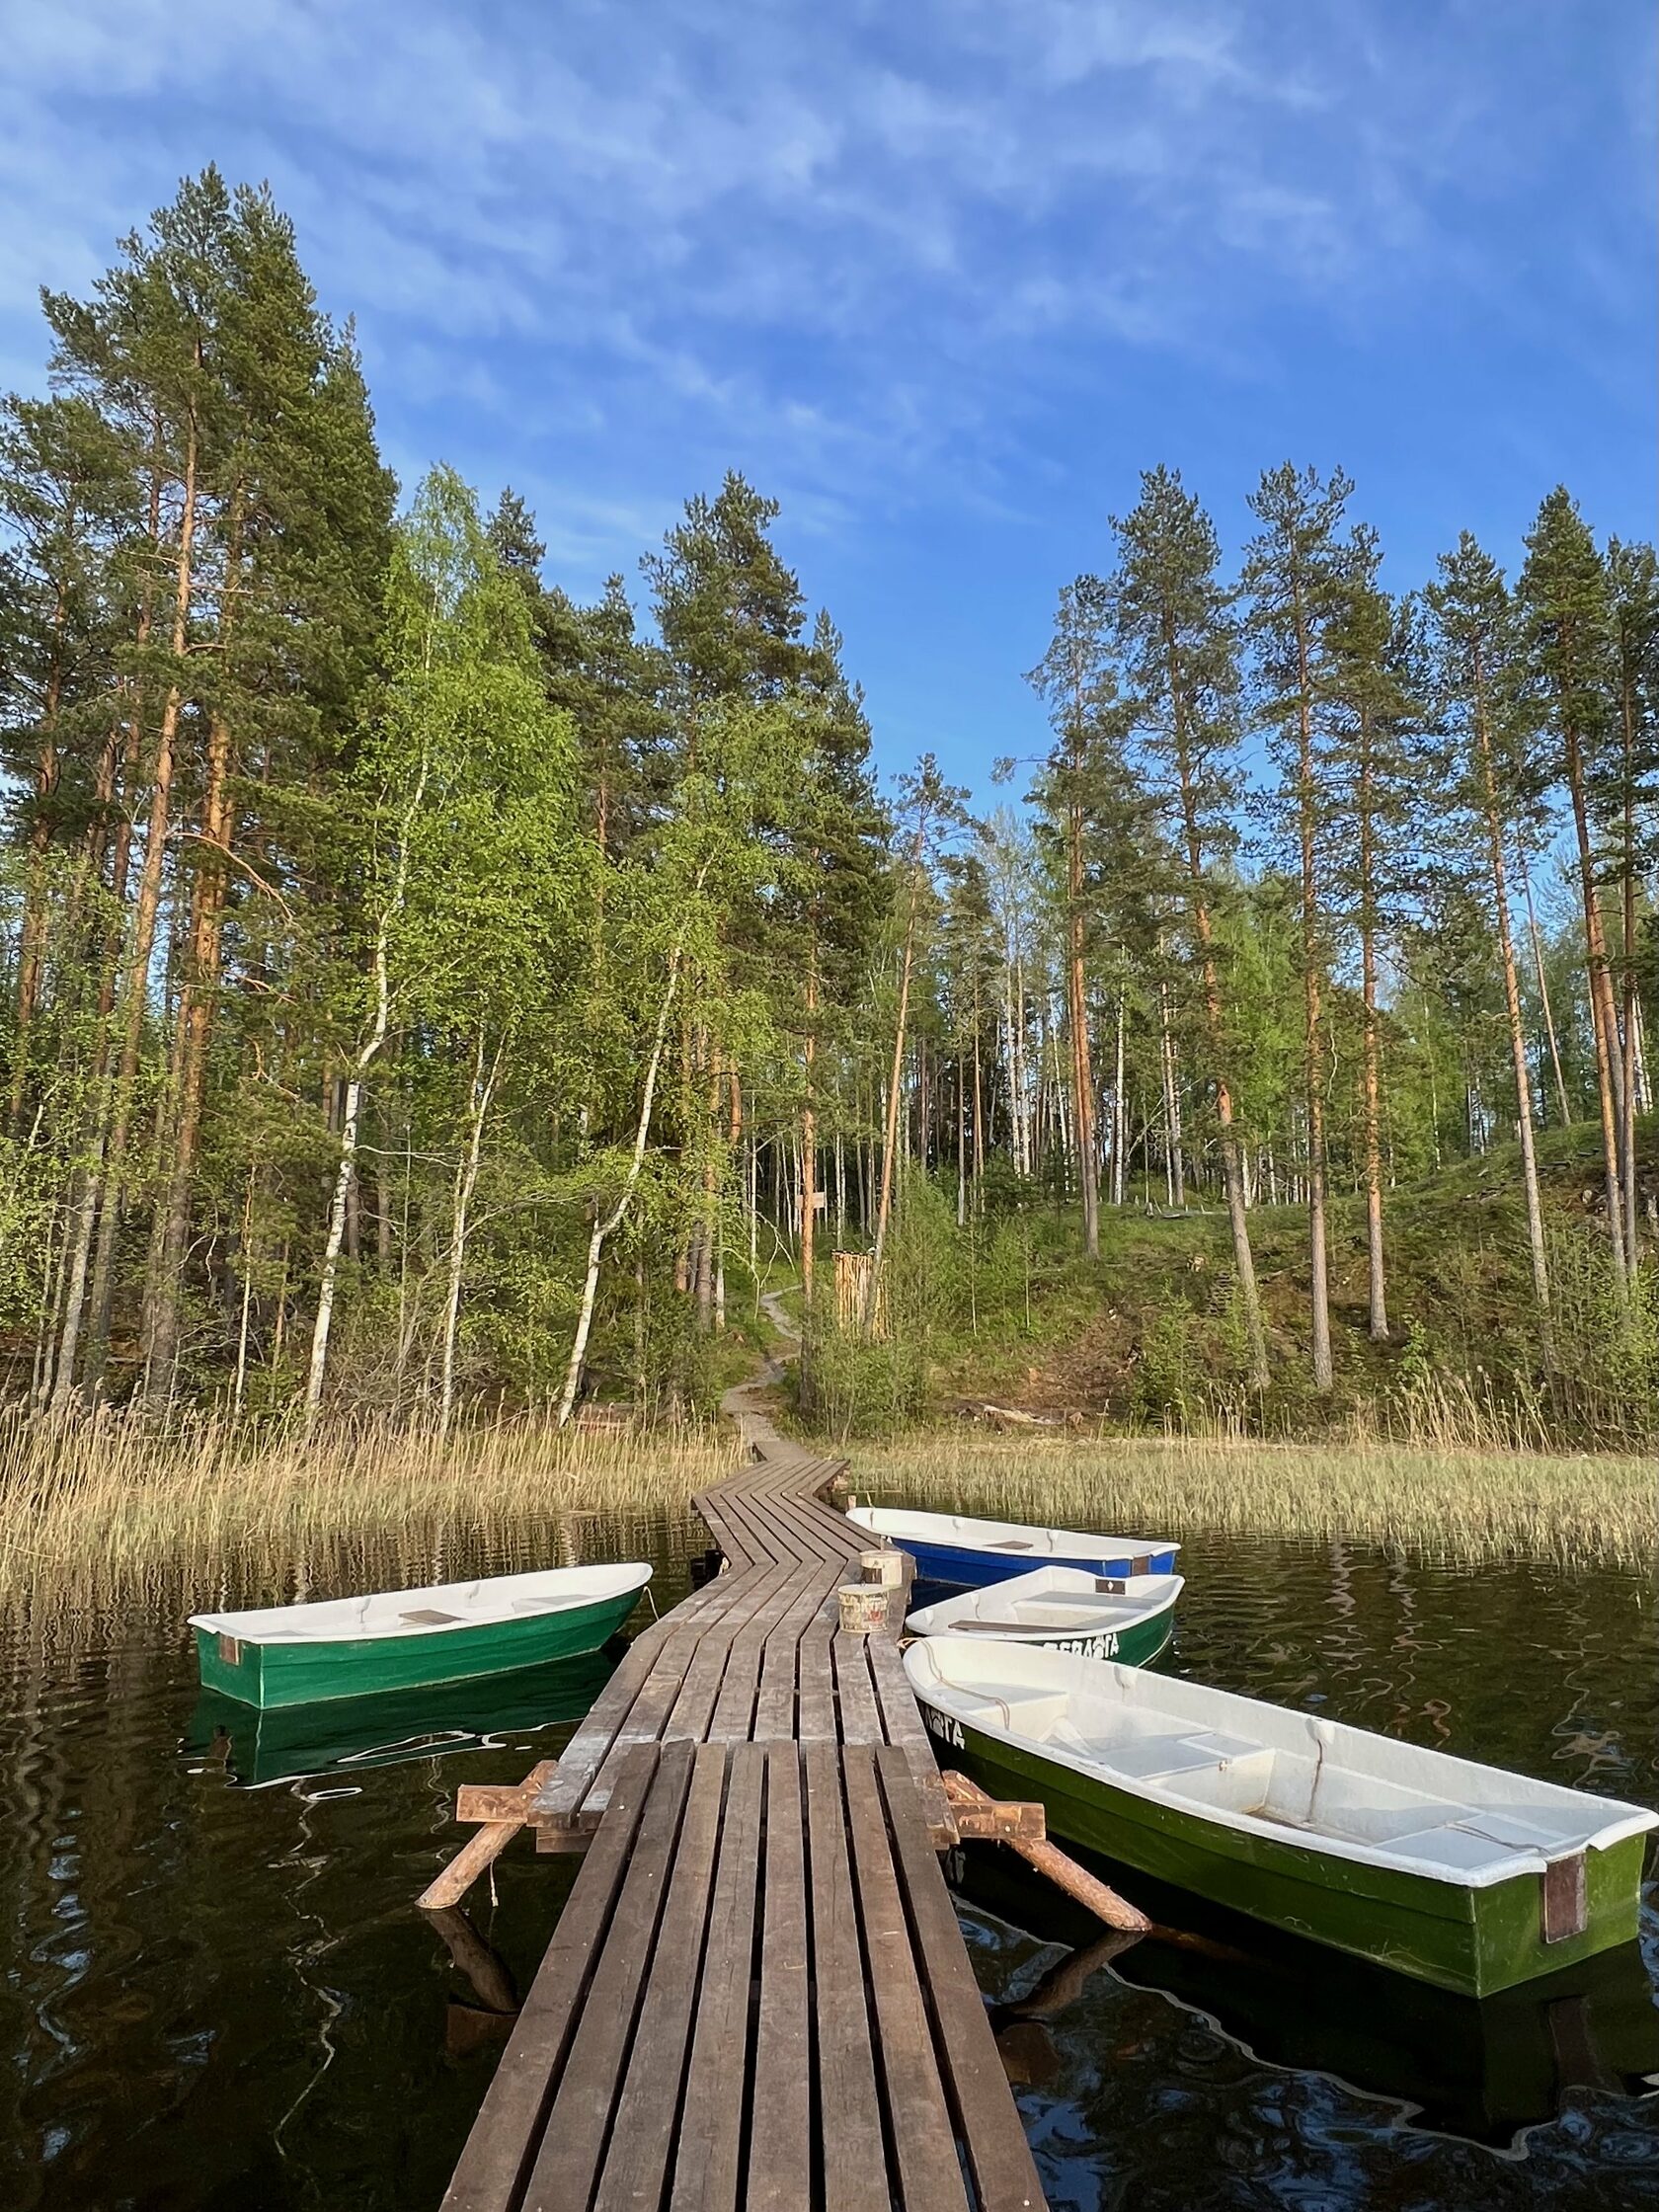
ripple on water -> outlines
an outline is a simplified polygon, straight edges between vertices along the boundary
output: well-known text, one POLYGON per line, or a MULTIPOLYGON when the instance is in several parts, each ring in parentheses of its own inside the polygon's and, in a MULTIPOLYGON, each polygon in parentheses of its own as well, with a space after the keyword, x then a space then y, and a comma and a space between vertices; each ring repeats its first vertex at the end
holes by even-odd
MULTIPOLYGON (((366 1745, 226 1732, 198 1704, 182 1586, 106 1620, 60 1616, 0 1642, 0 1789, 4 1790, 11 1972, 0 1981, 0 2202, 163 2212, 435 2205, 502 2045, 502 2028, 409 1903, 452 1847, 456 1780, 511 1780, 561 1745, 592 1683, 464 1715, 397 1713, 366 1745)), ((999 1852, 962 1854, 964 1926, 1044 2177, 1056 2207, 1462 2208, 1568 2212, 1659 2205, 1659 2112, 1630 2076, 1659 2069, 1659 1919, 1650 1896, 1642 1942, 1556 1999, 1473 2006, 1234 1926, 1216 1954, 1141 1943, 1102 1963, 1060 2003, 1044 2001, 1045 1977, 1100 1932, 999 1852)), ((1659 1639, 1650 1594, 1634 1576, 1424 1565, 1361 1546, 1190 1539, 1175 1668, 1183 1674, 1548 1778, 1659 1804, 1659 1639)), ((479 1892, 479 1926, 521 1990, 539 1959, 574 1862, 527 1855, 501 1862, 495 1903, 479 1892)), ((588 1528, 589 1557, 654 1556, 661 1605, 684 1591, 690 1530, 588 1528)), ((526 1559, 523 1536, 447 1553, 450 1573, 505 1571, 526 1559)), ((1160 1918, 1204 1931, 1204 1908, 1147 1893, 1160 1918)), ((421 1580, 419 1562, 386 1558, 384 1584, 421 1580)))

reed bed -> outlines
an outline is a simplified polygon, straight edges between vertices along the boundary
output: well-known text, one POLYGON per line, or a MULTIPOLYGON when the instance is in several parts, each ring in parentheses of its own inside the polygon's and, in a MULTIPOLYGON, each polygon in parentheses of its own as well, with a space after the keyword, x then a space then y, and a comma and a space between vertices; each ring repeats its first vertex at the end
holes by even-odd
POLYGON ((1343 1538, 1470 1565, 1524 1556, 1567 1567, 1600 1564, 1651 1571, 1659 1564, 1659 1470, 1652 1456, 1449 1450, 1416 1444, 1305 1445, 1205 1437, 1118 1437, 1095 1440, 975 1436, 954 1432, 855 1448, 852 1481, 860 1495, 1024 1522, 1184 1537, 1203 1534, 1321 1540, 1343 1538))
POLYGON ((110 1417, 49 1424, 0 1417, 0 1603, 100 1605, 159 1578, 187 1585, 204 1604, 332 1591, 355 1560, 395 1558, 424 1564, 440 1580, 445 1559, 508 1553, 542 1565, 582 1554, 581 1525, 591 1519, 635 1525, 683 1519, 691 1494, 731 1468, 733 1442, 712 1423, 614 1432, 559 1431, 529 1421, 453 1434, 449 1439, 378 1426, 341 1428, 305 1442, 296 1431, 253 1438, 213 1419, 164 1432, 110 1417))

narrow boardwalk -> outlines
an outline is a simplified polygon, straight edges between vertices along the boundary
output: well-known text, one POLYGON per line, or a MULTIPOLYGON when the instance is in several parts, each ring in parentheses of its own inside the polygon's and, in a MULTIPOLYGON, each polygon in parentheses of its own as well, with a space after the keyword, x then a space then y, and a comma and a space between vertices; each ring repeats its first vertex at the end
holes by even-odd
POLYGON ((587 1856, 444 2198, 445 2212, 1026 2212, 1044 2201, 935 1854, 956 1840, 954 1820, 899 1658, 905 1590, 895 1591, 885 1633, 844 1634, 835 1594, 869 1541, 823 1499, 839 1466, 788 1443, 744 1391, 730 1397, 750 1462, 696 1503, 726 1561, 720 1574, 637 1638, 530 1809, 539 1849, 586 1849, 587 1856))

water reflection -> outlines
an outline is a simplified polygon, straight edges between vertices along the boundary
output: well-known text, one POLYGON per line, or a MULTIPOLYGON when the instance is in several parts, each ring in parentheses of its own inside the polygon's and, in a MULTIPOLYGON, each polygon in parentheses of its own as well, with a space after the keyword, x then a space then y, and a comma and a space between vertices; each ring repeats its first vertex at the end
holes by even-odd
POLYGON ((626 1645, 617 1640, 597 1652, 493 1678, 380 1693, 371 1697, 301 1706, 256 1708, 210 1690, 200 1691, 181 1745, 181 1756, 220 1766, 232 1785, 257 1787, 329 1773, 357 1774, 364 1770, 466 1751, 499 1748, 501 1736, 575 1723, 588 1711, 626 1645))
MULTIPOLYGON (((69 1610, 0 1633, 0 1884, 9 1941, 0 2002, 0 2204, 93 2212, 272 2212, 435 2206, 578 1864, 572 1857, 508 1854, 455 1917, 419 1916, 411 1903, 462 1839, 450 1816, 458 1780, 511 1782, 561 1748, 606 1662, 567 1668, 368 1705, 260 1714, 200 1698, 182 1620, 203 1594, 178 1587, 96 1619, 69 1610)), ((978 1846, 969 1854, 962 1913, 1046 2182, 1057 2207, 1489 2207, 1525 2212, 1659 2206, 1659 2118, 1642 2075, 1658 2069, 1650 1978, 1659 1960, 1659 1912, 1645 1916, 1646 1967, 1627 1949, 1570 1979, 1475 2006, 1234 1924, 1223 1930, 1189 1900, 1141 1898, 1200 1943, 1097 1947, 1098 1931, 1002 1855, 978 1846)), ((1175 1667, 1204 1679, 1639 1801, 1659 1802, 1659 1652, 1651 1591, 1633 1577, 1432 1569, 1348 1547, 1193 1542, 1175 1667)), ((653 1558, 663 1606, 682 1593, 699 1536, 675 1523, 584 1528, 587 1556, 653 1558)), ((461 1575, 534 1564, 535 1534, 455 1539, 441 1564, 461 1575)), ((358 1588, 423 1582, 434 1564, 393 1555, 362 1560, 358 1588)), ((270 1593, 214 1592, 227 1606, 270 1593)))
POLYGON ((1659 2086, 1659 2012, 1638 1946, 1627 1943, 1557 1975, 1479 2001, 1436 1989, 1223 1911, 1081 1852, 1074 1854, 1107 1879, 1128 1888, 1160 1926, 1150 1938, 1102 1936, 1097 1924, 1006 1854, 966 1850, 954 1856, 950 1870, 962 1921, 1007 2055, 1033 2087, 1052 2087, 1066 2070, 1051 2024, 1068 2019, 1084 2035, 1103 2029, 1117 2000, 1109 1982, 1161 1993, 1268 2066, 1334 2076, 1358 2092, 1397 2103, 1402 2121, 1508 2150, 1531 2127, 1554 2119, 1570 2090, 1591 2089, 1639 2099, 1659 2086))

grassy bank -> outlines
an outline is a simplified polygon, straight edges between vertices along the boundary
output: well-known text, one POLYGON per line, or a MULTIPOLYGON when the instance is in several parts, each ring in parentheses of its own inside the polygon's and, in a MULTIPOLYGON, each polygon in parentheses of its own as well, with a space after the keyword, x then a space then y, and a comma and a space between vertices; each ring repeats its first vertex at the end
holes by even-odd
POLYGON ((439 1439, 379 1426, 327 1435, 305 1446, 295 1434, 257 1442, 211 1421, 166 1435, 112 1419, 46 1425, 15 1417, 0 1423, 0 1599, 99 1604, 152 1575, 183 1576, 205 1602, 224 1587, 281 1597, 310 1585, 321 1594, 350 1576, 354 1558, 396 1556, 440 1565, 447 1551, 481 1537, 522 1542, 542 1564, 551 1563, 561 1533, 583 1515, 629 1520, 683 1511, 692 1493, 731 1466, 731 1436, 712 1423, 603 1434, 519 1423, 439 1439))
POLYGON ((1651 1457, 1458 1451, 1386 1443, 1329 1446, 1198 1438, 1030 1439, 965 1435, 957 1429, 854 1448, 852 1482, 859 1495, 1029 1522, 1193 1539, 1206 1533, 1325 1540, 1339 1538, 1411 1549, 1422 1555, 1471 1562, 1523 1555, 1567 1565, 1596 1562, 1651 1570, 1659 1556, 1659 1485, 1651 1457))

